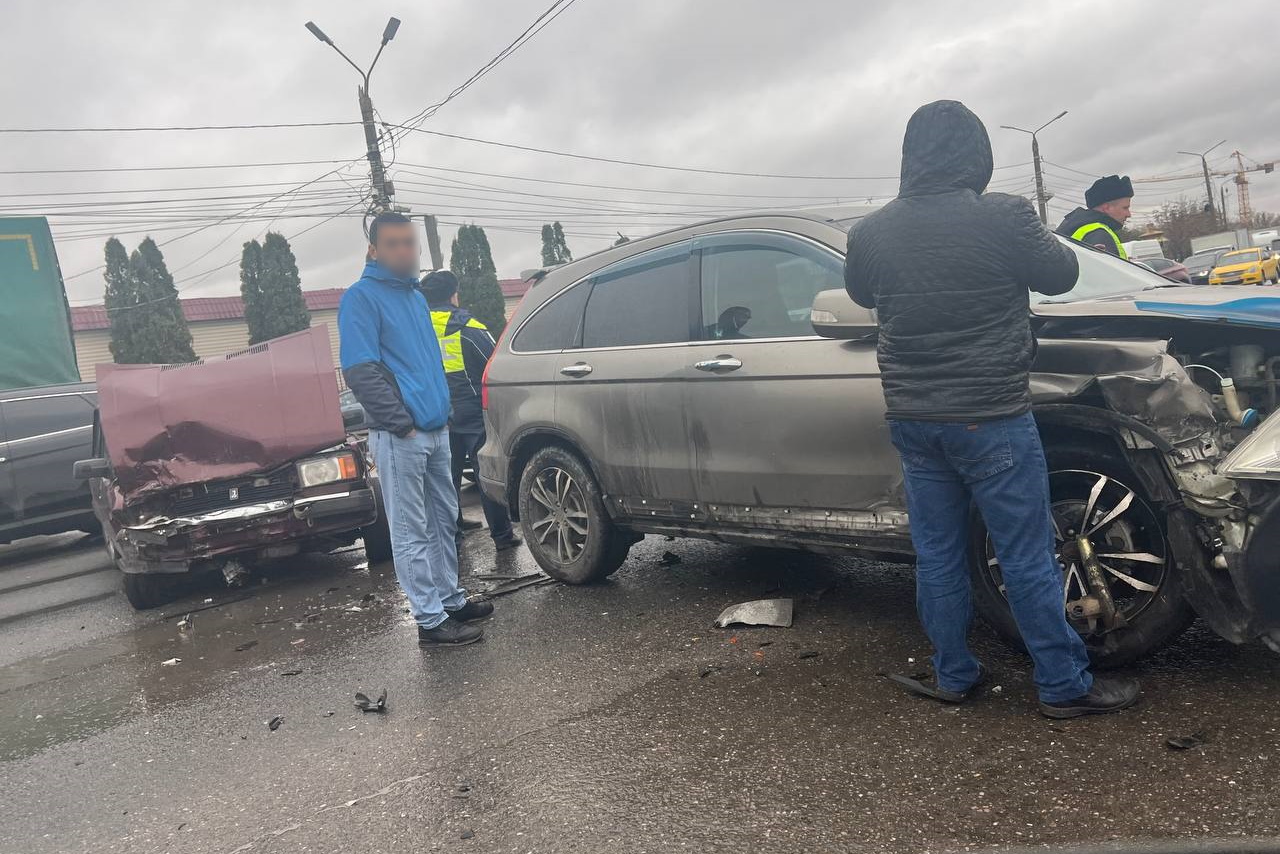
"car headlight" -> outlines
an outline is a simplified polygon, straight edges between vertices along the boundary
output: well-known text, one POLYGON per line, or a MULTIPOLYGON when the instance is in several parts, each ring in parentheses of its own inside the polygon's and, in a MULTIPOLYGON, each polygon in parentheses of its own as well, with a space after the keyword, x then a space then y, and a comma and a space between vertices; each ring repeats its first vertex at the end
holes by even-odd
POLYGON ((1235 478, 1280 479, 1280 416, 1270 416, 1236 447, 1218 466, 1218 473, 1225 476, 1235 478))
POLYGON ((312 458, 298 462, 296 465, 300 486, 306 488, 346 480, 358 478, 358 469, 353 453, 345 452, 327 456, 312 458))

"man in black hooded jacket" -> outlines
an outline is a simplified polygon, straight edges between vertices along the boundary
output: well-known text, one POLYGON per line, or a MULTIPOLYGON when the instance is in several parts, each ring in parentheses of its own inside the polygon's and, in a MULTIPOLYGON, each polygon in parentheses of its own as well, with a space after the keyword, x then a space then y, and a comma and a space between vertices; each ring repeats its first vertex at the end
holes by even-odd
POLYGON ((994 545, 1010 606, 1033 662, 1042 713, 1055 718, 1119 710, 1135 702, 1139 688, 1133 681, 1091 677, 1086 648, 1066 619, 1061 569, 1055 555, 1045 457, 1031 409, 1029 373, 1035 348, 1029 313, 1029 290, 1058 295, 1073 289, 1078 275, 1077 257, 1041 224, 1027 199, 1001 194, 983 194, 993 171, 990 143, 983 123, 958 101, 939 101, 921 107, 910 119, 904 138, 899 197, 850 229, 845 275, 847 289, 855 302, 878 311, 878 357, 891 435, 901 457, 912 538, 917 556, 917 607, 934 649, 935 683, 895 677, 909 689, 946 702, 965 701, 986 673, 966 643, 972 615, 968 562, 970 506, 976 503, 994 545))

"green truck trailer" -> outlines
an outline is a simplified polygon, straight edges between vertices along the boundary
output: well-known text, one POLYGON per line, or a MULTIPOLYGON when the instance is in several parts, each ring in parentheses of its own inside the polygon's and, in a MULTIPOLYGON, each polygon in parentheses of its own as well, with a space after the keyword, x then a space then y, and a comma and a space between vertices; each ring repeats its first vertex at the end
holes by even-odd
POLYGON ((0 390, 80 382, 72 334, 69 307, 48 221, 43 217, 0 218, 0 390))

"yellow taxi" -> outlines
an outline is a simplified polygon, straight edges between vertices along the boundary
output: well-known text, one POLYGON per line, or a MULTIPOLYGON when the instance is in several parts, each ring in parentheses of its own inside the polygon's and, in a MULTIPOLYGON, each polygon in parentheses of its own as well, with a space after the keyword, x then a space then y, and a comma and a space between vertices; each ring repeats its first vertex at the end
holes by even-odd
POLYGON ((1223 254, 1210 274, 1208 282, 1211 285, 1230 285, 1274 283, 1280 278, 1280 256, 1268 250, 1255 247, 1230 252, 1223 254))

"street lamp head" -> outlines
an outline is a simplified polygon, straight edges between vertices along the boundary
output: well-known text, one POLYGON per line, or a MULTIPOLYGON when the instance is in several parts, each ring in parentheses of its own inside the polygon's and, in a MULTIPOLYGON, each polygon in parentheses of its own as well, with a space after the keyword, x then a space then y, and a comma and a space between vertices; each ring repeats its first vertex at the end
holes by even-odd
POLYGON ((310 31, 319 41, 326 44, 333 45, 332 41, 314 22, 308 21, 305 25, 306 29, 310 31))
POLYGON ((386 26, 382 35, 382 45, 386 44, 393 39, 401 23, 399 18, 391 17, 386 26))

